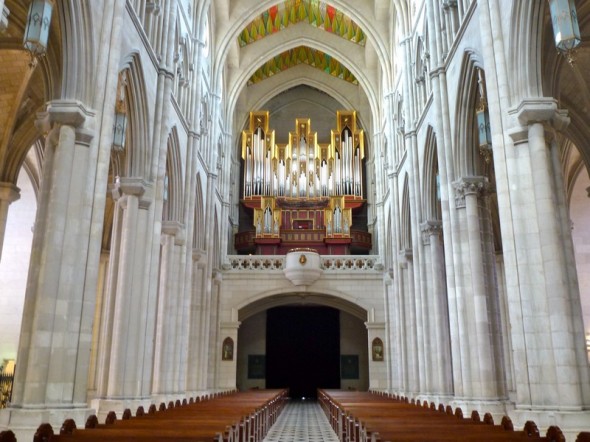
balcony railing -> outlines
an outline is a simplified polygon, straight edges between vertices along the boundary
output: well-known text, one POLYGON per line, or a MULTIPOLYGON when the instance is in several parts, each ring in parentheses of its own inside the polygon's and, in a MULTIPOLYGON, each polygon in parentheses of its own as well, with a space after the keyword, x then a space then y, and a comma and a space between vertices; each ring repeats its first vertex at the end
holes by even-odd
MULTIPOLYGON (((330 255, 321 258, 321 267, 324 271, 345 272, 377 272, 383 270, 378 256, 374 255, 359 256, 349 255, 338 256, 330 255)), ((224 271, 280 271, 284 268, 285 256, 267 255, 254 255, 250 256, 236 255, 228 255, 228 263, 224 267, 224 271)))

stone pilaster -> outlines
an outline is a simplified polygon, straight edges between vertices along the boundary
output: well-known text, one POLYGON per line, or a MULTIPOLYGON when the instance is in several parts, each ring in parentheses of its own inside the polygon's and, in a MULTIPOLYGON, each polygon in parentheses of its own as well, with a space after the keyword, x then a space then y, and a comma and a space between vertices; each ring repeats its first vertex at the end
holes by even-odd
POLYGON ((184 310, 182 295, 179 289, 180 257, 181 249, 184 244, 184 226, 176 221, 163 221, 161 241, 162 247, 160 266, 160 278, 156 327, 156 341, 154 359, 154 368, 153 395, 161 395, 179 392, 178 379, 180 375, 180 355, 183 350, 180 345, 185 323, 182 318, 184 310))
POLYGON ((238 330, 241 322, 237 321, 237 311, 233 310, 231 321, 221 322, 219 339, 217 340, 218 352, 219 375, 217 388, 224 390, 236 388, 237 370, 237 357, 238 335, 238 330), (230 339, 233 348, 225 348, 226 344, 229 347, 230 339))
POLYGON ((438 220, 431 220, 421 224, 421 229, 424 243, 430 256, 430 267, 428 271, 431 286, 429 287, 427 303, 428 307, 428 319, 432 324, 429 342, 429 347, 427 351, 430 356, 430 363, 438 369, 432 371, 433 376, 430 381, 431 389, 428 393, 439 396, 445 396, 451 394, 451 363, 447 295, 445 280, 445 264, 442 237, 442 222, 438 220))
POLYGON ((462 275, 463 285, 462 304, 464 311, 462 319, 464 335, 461 342, 462 348, 468 350, 468 361, 463 366, 464 372, 464 396, 474 398, 501 399, 505 395, 501 345, 497 333, 499 320, 496 282, 491 282, 488 276, 493 273, 495 262, 487 256, 483 231, 487 221, 484 218, 489 211, 485 209, 489 203, 488 196, 490 185, 486 177, 466 177, 454 182, 456 209, 465 211, 462 217, 462 240, 466 246, 463 258, 465 268, 470 270, 462 275))
MULTIPOLYGON (((575 268, 570 228, 564 228, 564 219, 568 219, 567 208, 563 194, 563 182, 559 162, 555 160, 557 146, 553 140, 555 131, 563 130, 569 122, 566 112, 558 109, 555 99, 540 97, 524 101, 510 112, 515 119, 515 127, 509 132, 514 144, 515 154, 509 159, 512 167, 522 173, 510 177, 510 187, 517 259, 518 286, 508 286, 514 355, 517 410, 530 410, 581 411, 590 404, 590 385, 578 286, 576 275, 570 272, 575 268)), ((573 414, 566 417, 558 415, 556 421, 572 419, 573 414)))
POLYGON ((192 266, 191 309, 188 352, 189 352, 188 360, 193 362, 193 368, 187 373, 187 390, 191 392, 203 391, 206 390, 206 374, 207 372, 205 355, 207 350, 204 337, 204 320, 206 300, 205 299, 205 271, 207 263, 207 256, 201 250, 193 249, 192 256, 192 266))
POLYGON ((147 270, 146 254, 148 250, 145 239, 147 230, 148 212, 152 199, 151 185, 140 178, 122 178, 115 185, 112 193, 116 203, 116 221, 113 226, 115 239, 111 253, 117 257, 111 260, 112 264, 109 269, 109 294, 112 312, 112 329, 106 385, 106 397, 110 399, 145 397, 150 391, 145 391, 143 376, 142 356, 147 346, 152 346, 151 337, 145 336, 146 306, 146 291, 147 270))
POLYGON ((8 215, 8 209, 10 204, 20 198, 20 190, 18 187, 11 183, 0 182, 0 260, 1 260, 3 245, 8 215))
POLYGON ((387 376, 387 361, 391 356, 388 349, 384 349, 380 357, 373 357, 372 344, 373 341, 378 338, 383 342, 385 342, 386 332, 385 323, 368 321, 365 325, 367 329, 368 340, 369 370, 369 389, 374 390, 387 390, 388 385, 387 376))
POLYGON ((89 152, 94 135, 93 128, 94 113, 76 101, 53 101, 48 104, 47 112, 41 113, 38 124, 47 135, 43 168, 44 174, 41 182, 25 301, 13 391, 11 408, 2 411, 17 431, 35 428, 43 421, 49 421, 53 425, 60 425, 65 416, 72 417, 82 426, 89 411, 86 401, 88 369, 95 297, 93 291, 91 299, 85 299, 85 286, 87 275, 88 250, 93 183, 85 172, 89 166, 89 152))

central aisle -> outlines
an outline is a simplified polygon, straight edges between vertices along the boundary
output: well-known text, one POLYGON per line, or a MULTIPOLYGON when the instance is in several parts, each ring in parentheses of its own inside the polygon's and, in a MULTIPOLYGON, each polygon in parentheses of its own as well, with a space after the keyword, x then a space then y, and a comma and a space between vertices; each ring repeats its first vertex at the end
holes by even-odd
POLYGON ((337 436, 330 426, 328 421, 323 411, 318 403, 314 401, 291 401, 286 406, 279 417, 276 423, 272 426, 263 442, 338 442, 337 436))

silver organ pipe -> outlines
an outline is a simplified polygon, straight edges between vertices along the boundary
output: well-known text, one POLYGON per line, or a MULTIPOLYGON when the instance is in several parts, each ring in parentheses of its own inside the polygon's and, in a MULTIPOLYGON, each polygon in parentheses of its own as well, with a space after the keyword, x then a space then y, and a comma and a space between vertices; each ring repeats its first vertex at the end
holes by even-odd
POLYGON ((255 196, 305 198, 344 196, 352 196, 362 199, 362 184, 363 180, 362 161, 364 156, 363 135, 356 127, 356 114, 352 111, 338 112, 338 128, 332 132, 332 144, 320 147, 317 143, 315 134, 310 132, 310 120, 297 119, 295 132, 290 133, 289 144, 280 148, 274 144, 274 133, 268 128, 268 113, 252 113, 250 131, 243 134, 244 184, 244 197, 249 198, 255 196))

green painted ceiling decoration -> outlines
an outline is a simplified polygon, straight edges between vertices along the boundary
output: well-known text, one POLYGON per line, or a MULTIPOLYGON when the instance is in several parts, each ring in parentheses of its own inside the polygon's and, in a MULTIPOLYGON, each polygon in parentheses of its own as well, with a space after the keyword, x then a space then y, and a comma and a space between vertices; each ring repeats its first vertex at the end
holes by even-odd
POLYGON ((289 68, 303 63, 321 70, 333 76, 349 82, 358 85, 358 81, 354 75, 345 67, 340 62, 329 55, 317 50, 304 46, 299 47, 286 51, 270 59, 252 75, 248 82, 248 86, 259 82, 289 68))
POLYGON ((246 26, 237 39, 241 47, 254 42, 288 27, 289 25, 301 22, 306 22, 313 26, 335 34, 362 46, 366 44, 366 36, 358 24, 342 12, 320 0, 287 0, 268 9, 246 26))

